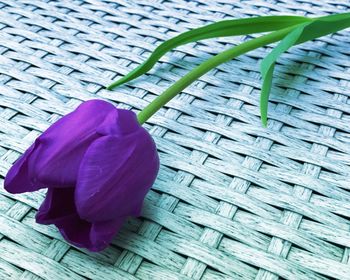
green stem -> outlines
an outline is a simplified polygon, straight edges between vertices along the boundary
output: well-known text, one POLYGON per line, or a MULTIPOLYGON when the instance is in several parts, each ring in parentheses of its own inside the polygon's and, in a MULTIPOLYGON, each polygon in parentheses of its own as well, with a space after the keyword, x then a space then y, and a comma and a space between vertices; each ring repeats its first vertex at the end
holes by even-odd
POLYGON ((292 26, 287 28, 275 31, 263 36, 250 40, 216 55, 202 63, 184 76, 175 83, 154 100, 139 113, 137 117, 138 121, 141 125, 145 122, 163 106, 194 81, 212 69, 223 63, 228 61, 242 54, 252 50, 280 40, 290 32, 296 26, 292 26))

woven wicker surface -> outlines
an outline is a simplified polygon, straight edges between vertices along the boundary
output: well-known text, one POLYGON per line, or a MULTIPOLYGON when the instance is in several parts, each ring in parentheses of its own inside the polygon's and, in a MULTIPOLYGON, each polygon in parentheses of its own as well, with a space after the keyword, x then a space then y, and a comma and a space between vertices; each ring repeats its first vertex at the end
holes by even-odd
POLYGON ((259 92, 261 84, 258 63, 270 49, 262 48, 222 65, 197 81, 149 120, 145 127, 152 133, 157 144, 162 164, 158 179, 146 198, 142 218, 129 219, 110 247, 101 253, 90 253, 67 244, 54 227, 35 224, 34 215, 46 191, 13 196, 3 190, 3 177, 11 165, 41 132, 63 115, 71 111, 83 101, 97 97, 110 100, 120 107, 138 111, 197 64, 214 54, 248 38, 244 37, 214 39, 181 47, 164 57, 150 73, 112 92, 106 91, 103 86, 120 77, 141 63, 159 43, 181 32, 218 20, 259 15, 294 14, 314 16, 350 10, 349 0, 296 0, 240 1, 226 0, 172 1, 78 0, 72 1, 0 0, 0 172, 1 176, 0 199, 0 279, 298 279, 350 279, 350 59, 350 31, 345 31, 295 47, 282 56, 276 69, 267 130, 261 127, 259 117, 259 92))

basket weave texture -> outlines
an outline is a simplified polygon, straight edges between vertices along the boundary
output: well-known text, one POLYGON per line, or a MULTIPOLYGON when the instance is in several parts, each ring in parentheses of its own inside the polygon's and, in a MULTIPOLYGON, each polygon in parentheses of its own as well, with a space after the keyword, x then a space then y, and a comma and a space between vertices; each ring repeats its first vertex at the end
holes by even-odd
POLYGON ((99 253, 91 253, 71 246, 64 241, 55 227, 36 225, 34 217, 46 190, 14 196, 3 190, 3 178, 12 164, 49 125, 78 106, 82 101, 97 98, 109 100, 119 107, 138 111, 196 65, 213 55, 250 38, 244 37, 212 39, 180 47, 163 58, 150 73, 111 92, 104 89, 105 85, 127 73, 147 58, 157 45, 181 32, 219 20, 253 16, 286 14, 318 16, 350 10, 350 2, 346 0, 248 0, 244 1, 222 0, 175 1, 77 0, 42 1, 32 0, 0 0, 0 229, 0 279, 104 279, 307 279, 350 279, 350 31, 343 31, 293 48, 279 59, 274 76, 274 85, 270 99, 268 129, 262 128, 259 119, 259 102, 260 86, 259 63, 272 46, 256 50, 220 66, 191 85, 147 122, 145 126, 155 139, 161 158, 161 170, 156 182, 146 198, 141 217, 128 220, 110 247, 99 253))

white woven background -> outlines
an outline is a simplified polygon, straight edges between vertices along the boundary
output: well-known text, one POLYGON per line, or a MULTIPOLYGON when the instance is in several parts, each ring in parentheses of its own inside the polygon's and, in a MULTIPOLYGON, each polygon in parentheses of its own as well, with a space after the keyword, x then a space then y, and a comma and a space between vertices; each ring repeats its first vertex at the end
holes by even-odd
MULTIPOLYGON (((271 48, 261 48, 218 67, 193 84, 146 123, 157 144, 162 164, 158 179, 146 198, 142 218, 130 219, 108 249, 100 253, 90 253, 67 244, 54 227, 35 224, 34 215, 46 191, 13 196, 7 193, 0 186, 0 279, 263 279, 350 279, 350 101, 350 31, 344 31, 293 48, 278 60, 269 110, 268 129, 261 127, 259 117, 259 100, 260 86, 259 63, 271 48)), ((43 130, 83 101, 95 98, 107 99, 120 107, 138 111, 197 64, 215 54, 247 39, 243 37, 213 39, 181 47, 165 56, 150 73, 111 92, 103 88, 113 80, 127 73, 147 58, 157 45, 181 32, 219 20, 253 16, 282 14, 316 16, 350 10, 350 2, 346 0, 323 1, 309 0, 236 1, 232 0, 170 1, 75 0, 71 1, 0 0, 0 173, 3 178, 11 165, 43 130)))

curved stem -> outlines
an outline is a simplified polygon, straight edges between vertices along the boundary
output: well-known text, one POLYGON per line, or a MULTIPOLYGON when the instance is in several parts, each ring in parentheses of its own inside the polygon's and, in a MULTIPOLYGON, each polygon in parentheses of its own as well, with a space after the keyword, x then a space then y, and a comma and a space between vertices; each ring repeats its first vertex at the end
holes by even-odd
POLYGON ((207 60, 192 70, 180 79, 170 87, 154 100, 139 113, 137 117, 138 121, 141 125, 145 122, 163 106, 194 81, 212 69, 223 63, 228 61, 242 54, 252 50, 266 45, 280 40, 290 32, 296 26, 292 26, 287 28, 275 31, 263 36, 250 40, 216 55, 207 60))

